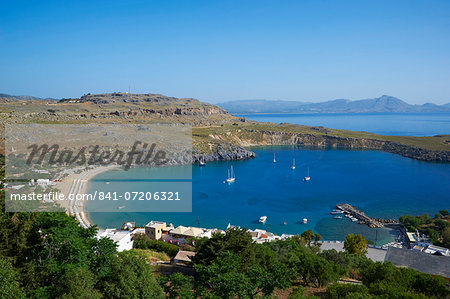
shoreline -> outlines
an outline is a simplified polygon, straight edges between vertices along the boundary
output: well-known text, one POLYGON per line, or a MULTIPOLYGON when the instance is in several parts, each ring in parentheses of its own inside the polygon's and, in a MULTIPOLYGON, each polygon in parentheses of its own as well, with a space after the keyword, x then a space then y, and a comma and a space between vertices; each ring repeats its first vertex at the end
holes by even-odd
MULTIPOLYGON (((80 173, 72 173, 61 181, 57 183, 56 187, 65 195, 65 199, 69 197, 69 195, 75 196, 78 194, 86 194, 89 180, 101 173, 121 167, 117 165, 111 165, 109 166, 101 166, 93 168, 94 169, 84 170, 80 173)), ((65 209, 66 214, 74 216, 82 227, 87 228, 93 225, 87 215, 84 209, 86 202, 85 200, 65 200, 59 203, 61 207, 65 209)))

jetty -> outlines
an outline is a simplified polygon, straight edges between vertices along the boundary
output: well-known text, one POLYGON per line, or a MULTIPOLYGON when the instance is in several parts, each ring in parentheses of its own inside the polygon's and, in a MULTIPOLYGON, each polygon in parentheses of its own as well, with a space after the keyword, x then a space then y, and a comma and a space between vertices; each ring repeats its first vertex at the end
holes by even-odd
MULTIPOLYGON (((380 221, 380 219, 378 219, 372 218, 368 216, 363 212, 357 209, 349 204, 345 203, 346 204, 338 204, 337 203, 336 208, 342 210, 344 213, 349 215, 357 219, 358 219, 359 223, 368 225, 371 228, 379 228, 384 227, 384 223, 387 223, 384 221, 380 221)), ((388 222, 391 223, 393 222, 388 222)))

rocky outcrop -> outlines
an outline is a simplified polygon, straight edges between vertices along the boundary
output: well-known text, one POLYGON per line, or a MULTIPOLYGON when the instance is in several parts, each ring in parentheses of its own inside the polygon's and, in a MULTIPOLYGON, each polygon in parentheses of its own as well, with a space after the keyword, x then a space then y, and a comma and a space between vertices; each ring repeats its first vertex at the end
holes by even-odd
POLYGON ((193 163, 199 163, 199 161, 209 162, 214 161, 240 160, 242 160, 256 157, 255 153, 242 147, 234 145, 229 143, 224 144, 217 144, 216 147, 212 153, 207 153, 195 152, 193 158, 193 163))
POLYGON ((244 148, 253 145, 296 145, 315 146, 331 148, 366 149, 380 150, 391 153, 418 160, 425 161, 450 162, 450 151, 440 150, 430 150, 390 141, 380 140, 368 138, 363 138, 341 137, 327 134, 329 132, 320 132, 325 134, 312 134, 262 130, 245 130, 245 133, 234 136, 226 135, 227 136, 214 135, 213 138, 222 142, 217 148, 213 149, 211 154, 206 155, 198 154, 194 157, 194 162, 203 157, 204 161, 221 160, 234 160, 252 158, 256 154, 244 148), (240 146, 237 146, 230 143, 226 146, 224 144, 227 139, 240 146))
POLYGON ((339 148, 362 149, 369 149, 382 150, 386 152, 397 154, 406 157, 424 161, 433 161, 450 162, 450 151, 435 151, 416 147, 389 141, 379 140, 375 139, 342 137, 324 134, 324 135, 305 134, 284 132, 264 131, 249 130, 250 133, 261 134, 260 141, 254 145, 306 145, 339 148))

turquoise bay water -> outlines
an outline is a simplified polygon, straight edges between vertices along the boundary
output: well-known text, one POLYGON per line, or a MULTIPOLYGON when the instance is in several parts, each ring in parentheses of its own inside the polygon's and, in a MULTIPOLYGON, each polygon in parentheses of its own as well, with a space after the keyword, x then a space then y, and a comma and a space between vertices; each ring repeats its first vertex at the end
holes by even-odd
POLYGON ((238 115, 255 121, 279 123, 284 122, 303 125, 320 126, 337 129, 341 129, 370 132, 385 135, 425 136, 430 136, 440 134, 450 134, 450 113, 374 113, 344 114, 340 113, 334 114, 328 114, 319 113, 315 114, 252 114, 238 115))
MULTIPOLYGON (((120 227, 125 221, 135 221, 141 225, 151 220, 160 220, 179 225, 200 225, 201 227, 225 229, 228 223, 249 228, 263 228, 278 234, 296 234, 311 228, 328 240, 342 240, 350 232, 361 233, 371 240, 375 239, 375 230, 363 225, 356 224, 347 219, 335 220, 329 212, 338 203, 349 203, 359 208, 369 216, 387 218, 395 218, 404 214, 420 215, 426 213, 433 215, 441 209, 450 209, 450 164, 422 162, 379 151, 348 150, 296 147, 262 147, 253 149, 258 156, 254 159, 242 161, 208 163, 205 167, 192 166, 193 190, 192 213, 89 213, 90 219, 101 227, 120 227), (223 183, 230 165, 233 165, 236 175, 236 182, 230 185, 223 183), (311 181, 306 183, 301 180, 306 174, 307 166, 310 170, 311 181), (268 216, 267 224, 262 225, 257 222, 258 218, 264 215, 268 216), (297 167, 294 171, 290 169, 294 157, 297 167), (308 218, 308 224, 299 224, 303 218, 308 218), (272 163, 274 151, 278 162, 272 163)), ((145 192, 145 183, 125 180, 129 178, 142 177, 142 169, 132 169, 120 176, 124 181, 108 184, 108 190, 121 192, 141 190, 145 192)), ((98 175, 90 184, 89 190, 105 189, 105 180, 111 177, 117 177, 117 171, 98 175)), ((385 229, 378 229, 378 243, 389 242, 393 237, 393 233, 385 229)), ((176 171, 181 168, 173 167, 169 170, 161 168, 153 171, 164 173, 176 171)))

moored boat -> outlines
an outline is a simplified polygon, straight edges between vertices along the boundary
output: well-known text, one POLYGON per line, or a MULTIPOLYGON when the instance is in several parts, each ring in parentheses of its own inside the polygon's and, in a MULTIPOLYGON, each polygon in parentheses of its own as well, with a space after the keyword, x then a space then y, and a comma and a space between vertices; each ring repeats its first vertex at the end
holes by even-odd
POLYGON ((307 177, 306 175, 303 179, 303 181, 307 182, 305 181, 310 181, 311 178, 309 174, 309 166, 307 169, 307 177))
POLYGON ((229 171, 228 169, 228 178, 226 180, 227 183, 231 183, 235 182, 235 179, 233 170, 233 166, 232 165, 229 171))

